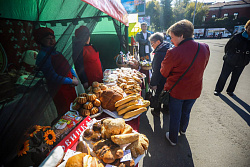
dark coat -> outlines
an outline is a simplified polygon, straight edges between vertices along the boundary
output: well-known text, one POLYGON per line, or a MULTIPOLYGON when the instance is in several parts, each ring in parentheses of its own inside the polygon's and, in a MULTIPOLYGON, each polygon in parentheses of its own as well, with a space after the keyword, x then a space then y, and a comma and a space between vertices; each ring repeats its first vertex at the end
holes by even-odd
POLYGON ((241 35, 243 32, 236 34, 232 37, 230 39, 227 43, 225 47, 225 55, 223 58, 224 61, 233 66, 238 66, 240 67, 245 66, 249 63, 250 59, 250 40, 249 40, 241 35))
POLYGON ((171 45, 172 44, 164 42, 157 46, 157 47, 154 51, 154 58, 152 62, 152 75, 150 83, 151 86, 157 86, 156 94, 159 94, 163 89, 164 85, 166 81, 166 78, 162 76, 162 74, 160 72, 161 64, 165 56, 168 49, 169 49, 171 45))
MULTIPOLYGON (((162 62, 160 71, 163 76, 167 78, 167 80, 164 86, 164 90, 169 90, 186 70, 190 65, 194 58, 198 49, 198 43, 191 38, 190 39, 186 39, 179 44, 178 46, 168 50, 166 56, 162 62)), ((209 59, 210 53, 208 45, 204 43, 200 43, 200 50, 193 64, 189 70, 173 89, 169 94, 173 97, 182 100, 195 99, 199 97, 201 93, 202 87, 203 74, 206 67, 209 59)))
POLYGON ((150 41, 147 39, 149 38, 151 34, 148 32, 147 33, 147 37, 146 41, 143 35, 143 32, 142 31, 138 33, 137 33, 136 37, 136 41, 139 42, 139 55, 141 56, 145 56, 146 52, 145 54, 145 45, 148 45, 149 47, 149 53, 153 52, 152 51, 151 44, 150 46, 150 41))

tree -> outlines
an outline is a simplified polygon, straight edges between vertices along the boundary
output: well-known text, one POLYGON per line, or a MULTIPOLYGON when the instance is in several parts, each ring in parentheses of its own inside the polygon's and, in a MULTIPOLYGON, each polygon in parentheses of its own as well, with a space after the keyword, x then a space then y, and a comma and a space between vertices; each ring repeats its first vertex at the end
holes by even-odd
POLYGON ((145 14, 148 16, 150 16, 151 28, 152 28, 151 30, 155 31, 159 31, 161 30, 160 21, 160 13, 161 11, 159 2, 157 0, 153 0, 146 3, 146 9, 145 14))
MULTIPOLYGON (((203 3, 198 2, 196 7, 196 11, 194 23, 194 26, 200 26, 203 22, 203 17, 207 15, 209 11, 209 7, 203 3)), ((185 13, 184 15, 186 19, 190 20, 192 23, 194 14, 195 6, 195 2, 192 2, 190 3, 186 6, 185 13)))
POLYGON ((174 22, 173 17, 173 13, 171 5, 172 0, 161 0, 161 4, 162 12, 161 18, 163 25, 162 25, 165 30, 169 28, 172 24, 174 22))
POLYGON ((185 18, 184 16, 185 12, 185 2, 184 4, 181 0, 177 0, 174 2, 173 15, 173 21, 176 22, 177 22, 185 18))

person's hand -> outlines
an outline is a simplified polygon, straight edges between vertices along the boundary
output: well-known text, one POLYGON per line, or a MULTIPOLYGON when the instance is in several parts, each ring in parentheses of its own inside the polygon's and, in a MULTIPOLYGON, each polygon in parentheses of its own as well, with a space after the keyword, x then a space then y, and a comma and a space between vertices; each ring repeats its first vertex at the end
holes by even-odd
POLYGON ((77 86, 79 82, 76 77, 73 77, 72 81, 72 85, 75 86, 77 86))
POLYGON ((150 89, 155 90, 157 89, 157 86, 151 86, 150 84, 150 89))

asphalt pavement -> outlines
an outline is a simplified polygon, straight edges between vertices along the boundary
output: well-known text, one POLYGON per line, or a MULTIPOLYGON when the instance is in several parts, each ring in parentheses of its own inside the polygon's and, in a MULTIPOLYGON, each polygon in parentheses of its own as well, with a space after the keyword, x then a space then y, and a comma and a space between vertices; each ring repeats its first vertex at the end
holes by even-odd
MULTIPOLYGON (((153 117, 151 113, 151 109, 141 115, 140 120, 140 133, 144 134, 149 138, 150 144, 148 150, 145 154, 144 158, 139 162, 139 167, 190 167, 194 166, 199 167, 244 167, 250 166, 250 114, 250 76, 250 65, 246 66, 239 80, 233 97, 228 96, 224 90, 220 96, 214 96, 213 93, 216 83, 220 74, 223 63, 222 59, 224 52, 224 47, 229 38, 224 39, 212 39, 196 40, 196 41, 209 44, 210 50, 210 59, 204 74, 203 83, 203 90, 201 96, 197 100, 192 110, 189 126, 185 135, 179 136, 177 146, 171 146, 169 142, 166 140, 165 135, 169 128, 169 115, 166 113, 161 113, 160 117, 153 117)), ((224 88, 228 87, 229 78, 224 88)))

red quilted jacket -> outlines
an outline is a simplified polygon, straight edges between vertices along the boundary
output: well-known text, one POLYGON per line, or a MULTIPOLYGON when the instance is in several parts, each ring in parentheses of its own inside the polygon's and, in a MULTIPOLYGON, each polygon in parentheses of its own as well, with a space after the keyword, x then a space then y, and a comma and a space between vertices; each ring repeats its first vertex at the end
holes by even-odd
MULTIPOLYGON (((166 82, 164 86, 164 90, 169 90, 190 65, 197 51, 198 47, 198 43, 191 38, 183 41, 176 47, 167 51, 165 58, 162 62, 160 71, 163 76, 167 78, 166 82)), ((191 99, 195 99, 199 97, 201 93, 202 87, 203 74, 208 62, 210 54, 209 48, 207 44, 200 43, 200 50, 198 55, 195 61, 192 66, 189 70, 180 81, 173 89, 170 94, 172 97, 183 100, 191 99)))

